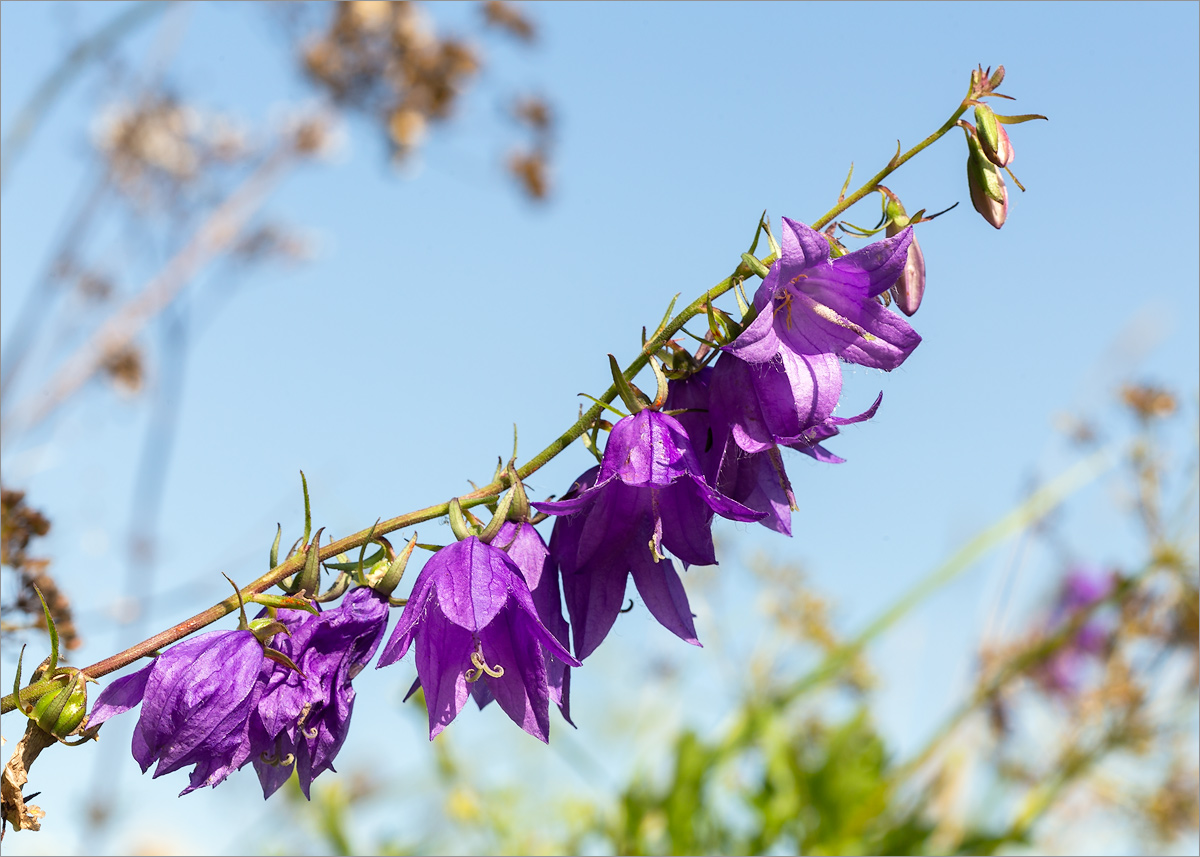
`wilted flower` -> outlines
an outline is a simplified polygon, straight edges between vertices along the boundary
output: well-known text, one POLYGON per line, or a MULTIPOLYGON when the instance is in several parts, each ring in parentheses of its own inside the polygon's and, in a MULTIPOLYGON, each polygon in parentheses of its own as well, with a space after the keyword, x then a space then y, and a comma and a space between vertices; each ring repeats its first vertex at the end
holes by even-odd
POLYGON ((141 715, 133 733, 132 753, 144 772, 156 761, 155 778, 193 764, 189 785, 180 796, 203 786, 215 786, 255 754, 249 734, 249 721, 263 689, 258 680, 264 666, 287 669, 266 659, 263 646, 250 630, 213 631, 184 641, 157 656, 152 663, 134 673, 115 680, 101 692, 90 716, 89 729, 142 703, 141 715))
POLYGON ((452 721, 465 703, 472 682, 482 681, 503 710, 523 729, 543 741, 549 740, 549 697, 544 650, 571 667, 580 665, 538 618, 529 588, 515 562, 503 551, 471 536, 439 550, 426 564, 417 579, 398 624, 380 656, 377 667, 388 666, 404 656, 415 639, 417 675, 426 697, 431 740, 452 721))
POLYGON ((659 622, 688 642, 698 644, 683 587, 672 563, 661 554, 664 546, 686 564, 708 565, 717 563, 710 530, 713 512, 737 521, 755 521, 765 517, 710 487, 683 427, 674 417, 648 409, 619 421, 612 429, 601 465, 578 479, 579 496, 559 501, 534 504, 543 513, 573 516, 557 522, 551 542, 551 554, 560 569, 578 657, 587 657, 606 636, 621 608, 627 577, 630 573, 647 607, 659 622))
MULTIPOLYGON (((819 233, 801 223, 783 217, 782 252, 755 295, 756 318, 725 350, 750 363, 765 363, 785 351, 808 360, 832 354, 844 361, 889 371, 900 365, 922 339, 901 317, 881 306, 875 299, 894 284, 907 263, 912 228, 905 228, 900 234, 831 260, 828 241, 819 233)), ((824 370, 813 367, 814 378, 824 370)))
POLYGON ((299 783, 307 798, 312 780, 325 770, 333 770, 333 762, 347 735, 355 694, 351 681, 372 658, 386 629, 389 608, 388 599, 369 587, 358 587, 345 596, 338 606, 314 616, 300 611, 279 610, 279 618, 289 624, 291 635, 277 637, 277 648, 300 668, 299 672, 270 663, 260 674, 261 696, 250 723, 250 737, 258 752, 252 760, 267 798, 287 780, 294 766, 298 773, 299 783))

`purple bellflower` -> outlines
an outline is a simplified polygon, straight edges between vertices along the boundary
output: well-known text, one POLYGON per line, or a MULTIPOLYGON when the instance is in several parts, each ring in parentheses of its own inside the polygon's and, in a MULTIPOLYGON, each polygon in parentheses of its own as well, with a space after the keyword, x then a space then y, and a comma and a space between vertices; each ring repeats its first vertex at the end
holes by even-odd
POLYGON ((209 632, 177 644, 156 657, 149 665, 108 685, 98 697, 89 721, 89 728, 141 704, 140 717, 133 734, 132 753, 144 772, 157 761, 155 778, 191 765, 190 784, 180 796, 203 786, 216 786, 256 753, 249 735, 249 722, 263 690, 258 679, 264 668, 288 669, 265 658, 263 646, 250 630, 209 632))
MULTIPOLYGON (((1055 652, 1043 665, 1039 675, 1040 682, 1048 692, 1063 697, 1071 695, 1079 688, 1087 661, 1103 653, 1111 634, 1111 629, 1103 619, 1093 618, 1080 627, 1073 638, 1055 652)), ((1116 577, 1111 573, 1077 567, 1066 575, 1047 625, 1052 632, 1070 622, 1077 614, 1110 595, 1116 584, 1116 577)))
POLYGON ((346 738, 355 696, 351 681, 365 667, 377 649, 387 625, 389 605, 387 598, 369 587, 358 587, 346 595, 338 606, 314 616, 300 611, 280 610, 277 617, 291 628, 291 635, 278 635, 275 646, 300 668, 300 672, 281 667, 260 672, 261 697, 249 723, 253 746, 262 748, 252 760, 267 798, 276 791, 296 768, 303 793, 308 797, 312 780, 325 770, 334 770, 332 763, 346 738))
MULTIPOLYGON (((893 286, 906 267, 912 228, 841 257, 830 260, 829 244, 821 234, 801 223, 784 218, 780 259, 772 266, 755 296, 756 318, 725 350, 750 363, 764 363, 783 356, 787 373, 793 378, 807 370, 793 364, 796 357, 807 363, 815 381, 827 370, 820 362, 811 362, 823 355, 833 355, 844 361, 886 370, 900 366, 922 339, 901 317, 879 305, 875 298, 893 286)), ((829 397, 820 393, 818 381, 817 412, 826 408, 829 397)))
POLYGON ((403 657, 415 640, 417 676, 424 690, 429 718, 431 740, 452 721, 464 705, 472 682, 485 681, 488 693, 523 730, 545 742, 549 731, 549 694, 545 651, 571 667, 581 665, 540 621, 528 586, 515 562, 504 551, 472 536, 440 549, 422 568, 395 630, 380 655, 377 667, 388 666, 403 657))
POLYGON ((578 656, 585 659, 607 635, 621 609, 627 578, 630 574, 649 611, 663 625, 689 643, 699 645, 683 585, 672 563, 661 554, 664 546, 686 564, 710 565, 716 563, 711 531, 713 512, 737 521, 757 521, 765 515, 734 501, 709 485, 683 426, 669 415, 647 409, 619 421, 611 431, 601 464, 578 479, 579 495, 559 501, 533 504, 540 512, 569 517, 556 522, 550 551, 562 574, 562 583, 578 656))

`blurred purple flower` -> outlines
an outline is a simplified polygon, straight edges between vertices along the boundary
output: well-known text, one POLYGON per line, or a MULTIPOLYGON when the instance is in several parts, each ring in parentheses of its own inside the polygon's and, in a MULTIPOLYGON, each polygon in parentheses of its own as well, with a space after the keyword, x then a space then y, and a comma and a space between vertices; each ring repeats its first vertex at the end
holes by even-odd
MULTIPOLYGON (((1090 659, 1100 655, 1105 649, 1111 636, 1111 627, 1103 618, 1093 617, 1082 626, 1069 641, 1059 648, 1043 665, 1039 675, 1040 682, 1048 692, 1067 697, 1077 691, 1082 681, 1082 673, 1090 659)), ((1097 569, 1078 567, 1068 573, 1061 586, 1048 623, 1048 633, 1054 633, 1069 623, 1081 612, 1109 596, 1118 582, 1114 573, 1097 569)))
POLYGON ((312 780, 325 770, 334 770, 332 763, 346 738, 355 696, 351 682, 372 658, 386 629, 389 608, 388 599, 369 587, 358 587, 346 595, 338 606, 314 616, 300 611, 280 610, 277 617, 291 628, 291 636, 279 635, 274 646, 296 663, 301 673, 270 663, 276 669, 264 669, 258 678, 262 693, 251 720, 250 735, 258 752, 252 760, 267 798, 277 790, 296 768, 303 793, 308 797, 312 780))
POLYGON ((659 622, 688 642, 698 645, 687 599, 673 564, 661 554, 664 546, 686 564, 716 564, 711 532, 712 513, 738 521, 757 521, 765 515, 736 502, 708 485, 684 428, 675 418, 648 409, 619 421, 611 431, 601 465, 577 479, 578 495, 561 501, 534 504, 539 511, 570 518, 557 521, 551 541, 551 553, 562 574, 562 582, 578 656, 585 659, 606 636, 622 607, 627 576, 631 574, 645 604, 659 622))
POLYGON ((249 735, 249 720, 258 703, 263 688, 257 679, 264 669, 283 668, 265 658, 263 646, 249 630, 209 632, 170 647, 142 669, 113 681, 100 694, 90 716, 89 728, 142 703, 142 710, 133 734, 132 753, 144 772, 156 761, 155 778, 191 765, 190 784, 179 796, 203 786, 216 786, 256 753, 249 735))
MULTIPOLYGON (((874 298, 892 287, 906 267, 912 228, 838 258, 830 259, 829 244, 821 234, 801 223, 784 218, 780 259, 773 265, 754 297, 758 316, 725 350, 750 363, 763 363, 784 357, 789 375, 794 378, 808 370, 815 381, 827 371, 820 362, 821 355, 833 355, 844 361, 889 371, 902 364, 922 338, 901 317, 881 306, 874 298), (795 364, 795 358, 807 358, 808 369, 795 364)), ((813 400, 814 409, 833 411, 819 386, 813 400)))
POLYGON ((538 618, 532 596, 519 568, 505 552, 472 536, 439 550, 423 567, 395 630, 381 653, 377 667, 389 666, 404 656, 415 639, 417 677, 424 690, 429 718, 431 740, 453 720, 467 700, 469 683, 482 681, 500 706, 523 730, 545 742, 549 737, 549 697, 545 650, 569 666, 580 665, 538 618))

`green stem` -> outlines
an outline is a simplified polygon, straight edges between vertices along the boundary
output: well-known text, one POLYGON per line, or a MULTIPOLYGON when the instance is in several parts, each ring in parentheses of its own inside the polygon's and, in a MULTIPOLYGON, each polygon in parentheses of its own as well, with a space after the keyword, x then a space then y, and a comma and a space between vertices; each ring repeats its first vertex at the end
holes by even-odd
POLYGON ((812 228, 819 231, 838 216, 870 193, 874 192, 882 181, 913 157, 939 139, 956 125, 961 116, 966 112, 969 106, 965 101, 947 121, 932 134, 906 152, 897 155, 879 172, 852 194, 842 200, 819 219, 811 224, 812 228))
MULTIPOLYGON (((119 653, 81 670, 88 677, 97 678, 122 668, 209 625, 240 608, 237 596, 231 596, 188 619, 119 653)), ((744 260, 735 269, 733 273, 688 305, 646 343, 639 355, 622 374, 629 382, 647 365, 650 356, 657 351, 692 318, 704 311, 710 301, 726 293, 753 273, 744 260)), ((447 515, 450 504, 445 502, 379 522, 372 527, 330 543, 318 551, 321 562, 365 544, 375 535, 381 535, 447 515)), ((967 108, 965 103, 944 125, 915 147, 892 161, 869 182, 812 225, 818 229, 872 191, 878 183, 949 130, 967 108)), ((602 413, 603 406, 598 403, 589 408, 578 420, 545 448, 516 471, 522 480, 542 467, 585 433, 602 413)), ((242 589, 241 596, 246 599, 273 586, 299 570, 307 554, 301 553, 290 558, 242 589)), ((496 480, 457 499, 464 509, 487 503, 511 485, 506 474, 496 480)), ((50 681, 40 681, 21 690, 18 697, 23 701, 32 701, 51 689, 50 681)), ((0 701, 0 715, 17 708, 18 694, 9 694, 0 701)), ((604 403, 611 403, 618 393, 615 382, 599 399, 604 403)), ((760 261, 768 267, 776 260, 773 254, 760 261)), ((856 644, 861 645, 878 631, 868 629, 868 635, 856 644)), ((828 664, 840 654, 835 652, 828 664)), ((854 653, 841 651, 848 657, 854 653)))

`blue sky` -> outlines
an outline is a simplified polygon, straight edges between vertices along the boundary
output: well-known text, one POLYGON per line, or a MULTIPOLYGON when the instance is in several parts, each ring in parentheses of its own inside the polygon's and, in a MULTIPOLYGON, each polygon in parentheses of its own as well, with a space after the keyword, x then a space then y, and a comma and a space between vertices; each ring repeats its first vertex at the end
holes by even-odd
MULTIPOLYGON (((226 595, 221 570, 242 582, 262 574, 277 520, 292 539, 300 526, 299 469, 307 473, 318 524, 340 535, 471 489, 509 452, 514 421, 527 458, 574 420, 581 391, 597 395, 608 385, 607 352, 627 363, 675 293, 688 301, 727 275, 747 246, 760 211, 810 222, 832 206, 851 161, 857 183, 937 127, 957 106, 974 65, 1005 64, 1013 113, 1042 112, 1051 120, 1009 127, 1024 195, 1013 188, 1009 221, 999 233, 974 213, 966 194, 963 135, 954 131, 886 182, 912 210, 960 207, 919 231, 928 269, 926 301, 912 323, 925 339, 904 367, 889 375, 848 365, 841 414, 859 413, 883 390, 879 416, 830 442, 845 465, 788 459, 799 503, 791 541, 746 525, 718 528, 731 560, 704 572, 737 591, 742 558, 756 551, 803 563, 847 630, 859 627, 941 559, 1073 459, 1055 426, 1060 414, 1113 418, 1113 388, 1129 379, 1164 383, 1194 405, 1198 383, 1196 78, 1197 3, 819 4, 573 4, 532 7, 543 38, 532 52, 492 41, 487 72, 454 121, 433 133, 420 164, 398 175, 367 124, 351 120, 342 157, 288 178, 266 210, 314 235, 319 255, 304 266, 259 269, 237 280, 223 301, 205 300, 229 273, 208 276, 185 299, 193 311, 180 424, 160 513, 158 592, 155 623, 165 627, 226 595), (554 200, 540 208, 520 199, 498 170, 504 142, 496 98, 524 87, 542 90, 558 107, 554 200)), ((87 664, 135 641, 105 619, 124 574, 133 465, 146 428, 145 405, 96 387, 3 454, 4 477, 55 520, 44 548, 83 612, 87 664)), ((1002 550, 915 613, 876 651, 886 732, 900 749, 915 747, 959 695, 1012 556, 1002 550)), ((165 74, 202 105, 256 119, 308 98, 275 17, 249 5, 201 5, 171 13, 130 41, 125 56, 140 63, 165 28, 178 27, 178 48, 165 74)), ((88 174, 87 125, 107 93, 95 78, 67 91, 16 168, 0 199, 0 332, 7 340, 22 300, 88 174)), ((117 7, 3 3, 0 41, 2 130, 76 33, 91 31, 117 7)), ((587 708, 642 650, 694 671, 704 658, 650 621, 640 606, 578 676, 579 742, 618 771, 633 763, 620 733, 588 721, 587 708)), ((197 851, 231 848, 230 833, 194 821, 258 798, 258 785, 245 771, 214 791, 176 801, 183 774, 152 783, 120 752, 128 798, 179 829, 197 851)), ((372 736, 394 727, 397 771, 432 763, 418 721, 393 711, 413 672, 408 663, 360 678, 360 707, 339 768, 379 758, 372 736)), ((1122 563, 1135 555, 1128 529, 1102 515, 1104 488, 1094 489, 1068 524, 1092 561, 1122 563)), ((464 713, 452 730, 469 742, 500 741, 533 766, 552 764, 493 710, 464 713)), ((78 796, 55 784, 43 799, 51 832, 8 840, 13 854, 80 848, 63 819, 78 796)), ((756 620, 733 599, 699 603, 698 633, 746 645, 756 620)), ((712 726, 729 699, 694 688, 665 708, 657 729, 687 718, 712 726)), ((530 480, 535 494, 560 493, 591 460, 576 446, 530 480)), ((1014 599, 1028 605, 1052 586, 1054 566, 1032 560, 1014 599)), ((474 27, 475 7, 455 4, 434 9, 438 29, 474 27)), ((448 541, 449 529, 434 522, 419 528, 422 541, 448 541)), ((847 219, 873 225, 877 203, 863 202, 847 219)))

